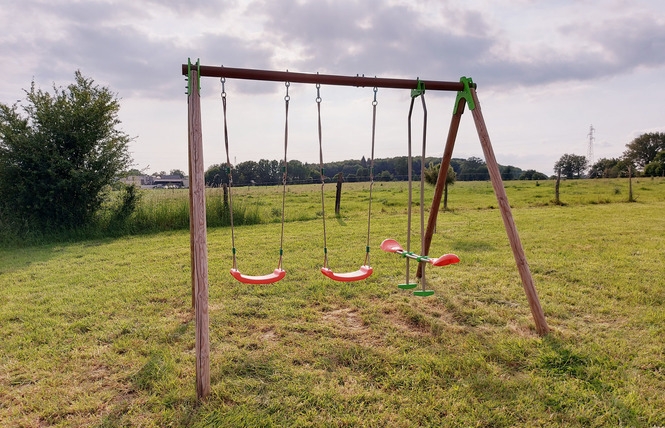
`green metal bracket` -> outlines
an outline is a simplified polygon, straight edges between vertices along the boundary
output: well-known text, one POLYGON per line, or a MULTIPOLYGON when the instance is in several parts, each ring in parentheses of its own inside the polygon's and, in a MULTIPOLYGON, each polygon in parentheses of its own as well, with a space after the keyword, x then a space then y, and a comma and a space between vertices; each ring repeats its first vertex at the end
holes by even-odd
POLYGON ((472 78, 460 77, 460 82, 464 84, 464 90, 458 92, 455 103, 453 115, 457 114, 459 103, 461 99, 465 99, 467 103, 470 111, 476 108, 470 89, 472 88, 476 89, 476 85, 473 83, 472 78))
POLYGON ((434 291, 430 290, 418 290, 420 291, 415 291, 412 293, 416 296, 420 296, 423 297, 430 296, 434 294, 434 291))
MULTIPOLYGON (((188 58, 188 78, 187 76, 188 84, 188 90, 187 95, 191 95, 192 91, 191 74, 192 67, 191 58, 188 58)), ((194 65, 196 66, 197 76, 197 83, 199 92, 201 88, 200 83, 200 59, 197 59, 196 65, 195 63, 194 65)))
POLYGON ((417 287, 419 285, 416 283, 410 283, 408 284, 400 284, 399 283, 398 288, 403 289, 412 289, 417 287))
POLYGON ((425 89, 424 82, 417 78, 417 86, 416 88, 411 90, 411 98, 415 98, 425 93, 425 89))
POLYGON ((429 257, 425 256, 420 256, 415 259, 419 262, 423 262, 423 261, 427 262, 429 259, 429 257))

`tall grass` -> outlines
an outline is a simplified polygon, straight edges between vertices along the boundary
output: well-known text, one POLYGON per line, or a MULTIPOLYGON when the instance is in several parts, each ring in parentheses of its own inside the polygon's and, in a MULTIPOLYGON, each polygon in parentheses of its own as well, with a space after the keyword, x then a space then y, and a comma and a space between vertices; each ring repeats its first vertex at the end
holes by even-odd
MULTIPOLYGON (((0 245, 20 245, 154 233, 173 230, 185 230, 189 228, 189 206, 188 189, 153 189, 137 191, 135 199, 128 198, 127 190, 109 191, 105 202, 92 222, 72 230, 51 231, 47 233, 30 230, 17 234, 13 228, 0 222, 0 245)), ((234 225, 245 225, 280 222, 282 211, 282 192, 279 186, 233 188, 234 225)), ((599 179, 595 180, 568 180, 561 183, 561 202, 565 205, 591 205, 628 202, 628 179, 599 179)), ((453 211, 461 210, 494 209, 498 205, 490 182, 458 182, 449 188, 449 209, 453 211)), ((319 184, 290 186, 286 190, 286 222, 316 219, 323 216, 319 184)), ((506 181, 504 185, 512 207, 537 207, 553 205, 554 193, 554 181, 548 180, 539 182, 523 181, 506 181)), ((405 211, 407 183, 402 182, 376 182, 373 189, 373 212, 400 213, 405 211)), ((369 183, 344 183, 342 198, 342 216, 352 213, 359 215, 367 210, 369 199, 369 183)), ((222 188, 206 189, 206 217, 208 227, 226 227, 230 225, 229 205, 224 203, 222 188)), ((650 202, 658 199, 665 182, 662 178, 643 178, 632 179, 636 202, 650 202)), ((335 185, 326 185, 325 190, 325 207, 329 216, 334 211, 335 185)), ((426 191, 427 209, 432 198, 433 186, 427 186, 426 191)))

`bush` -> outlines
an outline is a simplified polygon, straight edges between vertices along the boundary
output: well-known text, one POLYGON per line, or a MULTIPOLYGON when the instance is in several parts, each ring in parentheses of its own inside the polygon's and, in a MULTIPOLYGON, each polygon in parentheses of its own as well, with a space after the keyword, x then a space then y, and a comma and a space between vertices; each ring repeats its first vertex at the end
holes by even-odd
POLYGON ((96 86, 93 81, 75 72, 75 82, 64 89, 54 87, 53 94, 36 89, 33 81, 21 113, 17 104, 10 107, 0 103, 0 213, 4 225, 9 225, 22 234, 34 229, 44 232, 71 229, 89 224, 104 200, 105 190, 115 179, 118 174, 129 166, 130 160, 127 146, 131 138, 117 129, 119 104, 114 94, 108 88, 96 86))

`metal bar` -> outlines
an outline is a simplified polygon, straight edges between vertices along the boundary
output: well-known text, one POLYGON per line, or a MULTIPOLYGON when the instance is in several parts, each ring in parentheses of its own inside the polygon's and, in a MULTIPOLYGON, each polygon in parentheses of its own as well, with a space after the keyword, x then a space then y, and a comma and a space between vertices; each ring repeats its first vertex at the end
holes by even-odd
POLYGON ((422 263, 423 262, 428 262, 430 257, 422 256, 412 253, 403 251, 396 251, 395 253, 402 256, 407 258, 416 260, 422 263))
MULTIPOLYGON (((441 200, 444 189, 451 158, 452 158, 453 151, 466 101, 463 97, 457 101, 457 107, 452 117, 448 135, 437 180, 429 215, 427 227, 423 240, 424 246, 423 255, 428 256, 433 235, 436 227, 438 214, 441 200)), ((416 277, 420 278, 422 274, 422 265, 419 264, 416 277)))
MULTIPOLYGON (((237 68, 214 66, 204 66, 199 67, 201 77, 220 77, 250 80, 273 81, 298 83, 321 84, 342 86, 373 87, 404 89, 413 89, 417 87, 418 79, 403 79, 356 76, 349 76, 288 72, 237 68)), ((460 82, 453 82, 426 80, 421 80, 424 84, 426 90, 433 91, 464 91, 464 84, 460 82)), ((182 74, 187 76, 188 70, 187 64, 182 64, 182 74)))

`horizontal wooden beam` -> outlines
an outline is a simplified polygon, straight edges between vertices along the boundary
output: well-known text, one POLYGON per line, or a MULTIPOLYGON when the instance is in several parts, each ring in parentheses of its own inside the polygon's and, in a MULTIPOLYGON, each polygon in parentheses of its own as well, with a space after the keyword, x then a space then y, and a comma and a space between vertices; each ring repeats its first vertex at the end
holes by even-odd
MULTIPOLYGON (((418 79, 403 79, 357 76, 347 76, 323 74, 301 73, 282 71, 275 71, 214 66, 197 66, 192 64, 190 69, 197 69, 201 77, 212 77, 267 81, 333 85, 341 86, 372 87, 403 89, 416 89, 418 79)), ((460 82, 422 80, 427 91, 464 91, 464 84, 460 82)), ((190 68, 187 64, 182 64, 182 74, 187 75, 190 68)))

